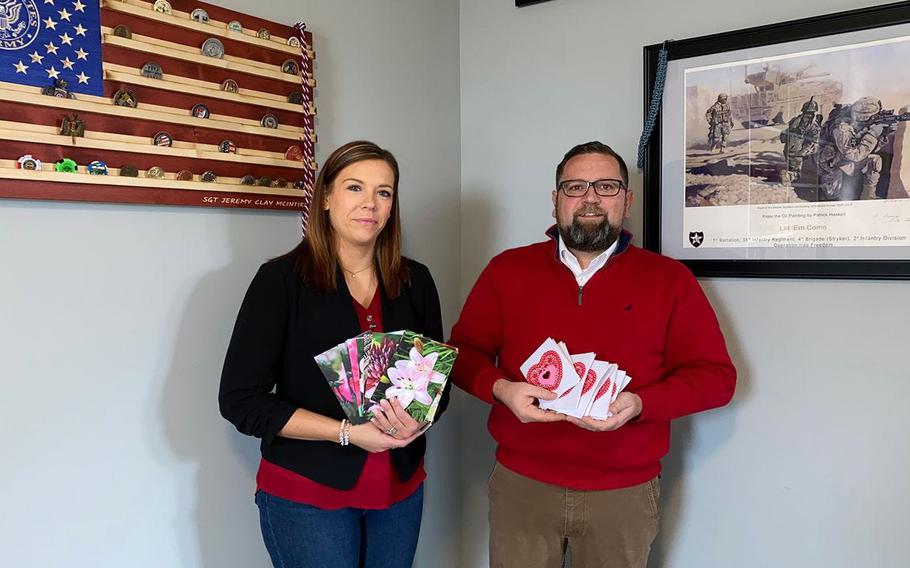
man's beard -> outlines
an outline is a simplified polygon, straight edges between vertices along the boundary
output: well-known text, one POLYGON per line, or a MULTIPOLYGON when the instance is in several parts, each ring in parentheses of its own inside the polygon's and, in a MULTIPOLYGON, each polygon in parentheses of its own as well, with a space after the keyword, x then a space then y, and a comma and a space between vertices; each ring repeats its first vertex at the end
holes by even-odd
POLYGON ((569 226, 558 225, 559 232, 567 248, 583 252, 602 252, 608 249, 618 238, 622 230, 622 225, 615 226, 610 224, 607 213, 596 207, 587 207, 577 212, 573 217, 573 222, 569 226), (587 213, 597 213, 603 215, 603 220, 596 224, 579 222, 579 217, 587 213))

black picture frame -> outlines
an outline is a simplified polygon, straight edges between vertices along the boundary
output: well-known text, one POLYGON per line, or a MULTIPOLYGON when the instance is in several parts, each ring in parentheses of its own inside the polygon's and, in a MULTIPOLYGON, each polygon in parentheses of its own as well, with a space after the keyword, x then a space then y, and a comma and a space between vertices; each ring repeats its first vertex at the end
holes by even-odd
POLYGON ((546 2, 551 0, 515 0, 515 7, 522 7, 545 2, 546 2))
MULTIPOLYGON (((851 247, 850 257, 837 257, 832 249, 820 250, 804 249, 795 257, 757 258, 763 254, 738 253, 740 258, 732 258, 710 248, 695 248, 677 256, 663 247, 668 219, 667 193, 675 190, 674 201, 679 201, 680 190, 683 196, 680 217, 685 210, 685 181, 672 188, 665 188, 662 179, 665 165, 672 156, 662 156, 665 128, 680 117, 663 115, 667 102, 666 97, 644 155, 643 170, 644 195, 643 218, 643 245, 647 249, 679 258, 698 276, 707 277, 837 278, 848 279, 910 279, 910 241, 905 251, 902 245, 884 254, 869 246, 851 247)), ((657 74, 661 47, 666 46, 668 64, 682 66, 686 60, 769 46, 786 51, 788 44, 818 38, 830 38, 821 41, 836 41, 841 35, 870 30, 883 30, 910 23, 910 1, 896 3, 814 17, 653 45, 644 46, 644 109, 646 119, 657 74)), ((685 234, 686 224, 679 223, 683 230, 677 233, 681 240, 685 234)), ((686 128, 684 112, 682 128, 686 128)), ((683 242, 679 247, 688 248, 683 242)))

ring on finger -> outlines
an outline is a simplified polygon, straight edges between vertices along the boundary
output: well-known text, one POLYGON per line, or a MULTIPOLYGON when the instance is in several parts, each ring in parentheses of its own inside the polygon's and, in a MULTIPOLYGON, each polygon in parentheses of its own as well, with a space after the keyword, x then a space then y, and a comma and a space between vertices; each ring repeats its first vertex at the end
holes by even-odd
POLYGON ((395 436, 394 435, 398 430, 396 427, 392 426, 390 428, 386 430, 386 433, 391 436, 395 436))

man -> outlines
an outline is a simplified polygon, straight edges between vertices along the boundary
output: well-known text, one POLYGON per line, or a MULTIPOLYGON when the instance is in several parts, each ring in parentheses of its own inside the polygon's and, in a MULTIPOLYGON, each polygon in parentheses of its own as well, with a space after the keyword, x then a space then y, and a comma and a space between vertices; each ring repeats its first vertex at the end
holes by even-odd
POLYGON ((732 115, 730 107, 728 103, 728 95, 725 93, 720 93, 717 98, 716 102, 706 111, 705 117, 709 125, 708 140, 711 152, 718 147, 721 154, 725 149, 729 135, 733 126, 732 115))
POLYGON ((787 127, 780 135, 780 140, 784 145, 783 155, 787 166, 781 170, 781 182, 786 185, 799 181, 805 159, 814 159, 817 150, 822 116, 818 114, 819 106, 812 96, 807 102, 802 105, 800 114, 790 120, 787 127))
POLYGON ((557 225, 548 230, 548 241, 506 251, 491 260, 470 293, 450 340, 461 349, 452 375, 455 384, 492 405, 488 426, 497 443, 496 465, 490 479, 490 565, 497 567, 561 567, 568 547, 575 566, 644 567, 657 530, 660 460, 668 451, 670 419, 726 404, 733 395, 736 376, 714 313, 693 275, 680 263, 630 245, 631 235, 621 227, 632 205, 626 165, 620 156, 599 141, 573 147, 558 166, 552 198, 557 225), (613 416, 604 420, 570 417, 538 408, 538 399, 553 400, 553 393, 525 382, 518 368, 548 336, 565 342, 572 353, 595 352, 598 359, 617 363, 633 380, 610 407, 613 416))
POLYGON ((843 201, 860 199, 874 199, 879 197, 876 192, 883 164, 881 152, 890 131, 885 124, 876 124, 872 118, 882 110, 882 102, 871 97, 862 97, 849 106, 839 106, 834 109, 822 129, 818 163, 823 192, 826 199, 843 201))

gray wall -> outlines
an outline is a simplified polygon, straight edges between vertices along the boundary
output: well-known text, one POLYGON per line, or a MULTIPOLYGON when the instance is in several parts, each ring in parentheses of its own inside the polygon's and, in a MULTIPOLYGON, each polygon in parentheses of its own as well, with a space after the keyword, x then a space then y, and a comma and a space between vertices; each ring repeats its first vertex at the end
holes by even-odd
MULTIPOLYGON (((298 217, 285 213, 7 201, 0 202, 0 428, 3 466, 0 470, 0 544, 4 567, 33 568, 98 566, 244 568, 268 565, 252 498, 258 443, 237 433, 217 412, 216 393, 222 359, 240 300, 259 263, 288 250, 299 240, 298 217)), ((287 24, 303 18, 316 34, 320 162, 337 144, 364 137, 390 148, 401 161, 405 252, 429 265, 439 286, 447 326, 458 309, 459 167, 458 5, 456 0, 245 1, 218 3, 287 24)), ((427 516, 418 559, 418 566, 456 566, 458 554, 455 459, 457 428, 447 416, 433 431, 428 461, 427 516)))
MULTIPOLYGON (((742 378, 732 407, 677 421, 663 481, 664 524, 652 565, 672 567, 861 566, 894 567, 910 565, 910 545, 898 529, 910 505, 910 445, 905 436, 910 373, 905 362, 909 283, 734 279, 702 281, 717 311, 742 378)), ((803 2, 734 0, 607 2, 595 0, 558 0, 517 10, 507 1, 461 0, 462 172, 462 296, 490 257, 505 248, 539 240, 550 221, 553 170, 563 153, 575 143, 598 138, 608 142, 633 164, 642 117, 642 46, 671 38, 680 39, 877 4, 852 0, 808 0, 803 2)), ((470 401, 463 406, 465 448, 462 470, 464 509, 463 567, 486 566, 486 510, 485 484, 491 461, 490 444, 484 436, 485 406, 470 401)), ((629 227, 640 234, 641 209, 638 203, 629 227)), ((632 187, 640 190, 640 176, 633 175, 632 187)))

